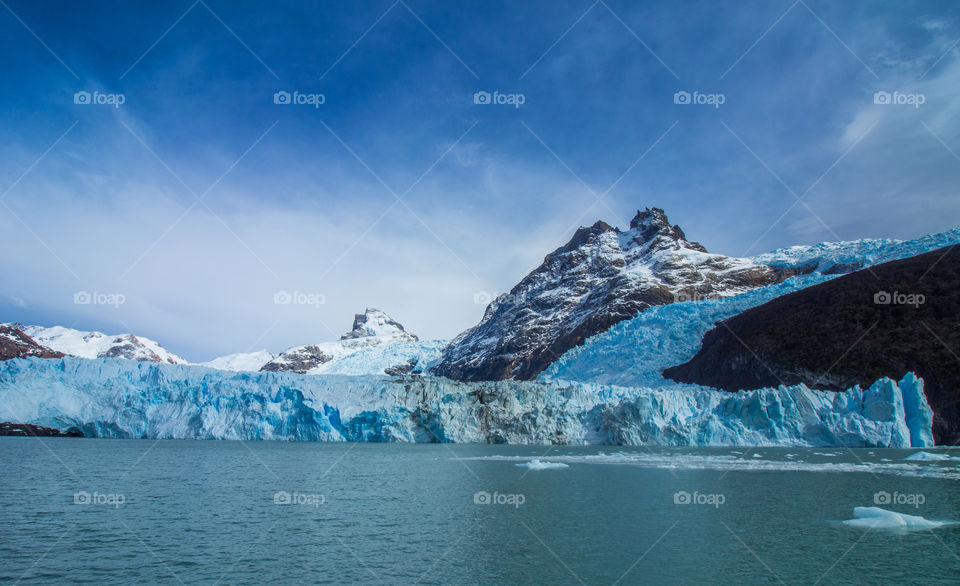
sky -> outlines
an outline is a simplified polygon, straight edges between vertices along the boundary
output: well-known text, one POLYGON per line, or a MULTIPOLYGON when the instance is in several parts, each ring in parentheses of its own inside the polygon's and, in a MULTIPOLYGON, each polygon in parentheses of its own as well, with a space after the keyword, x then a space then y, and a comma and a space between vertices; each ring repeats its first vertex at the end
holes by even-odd
POLYGON ((337 339, 365 307, 381 308, 423 339, 450 338, 479 321, 488 300, 509 289, 582 226, 601 220, 625 228, 637 209, 656 206, 712 252, 744 257, 784 246, 871 237, 912 238, 960 226, 960 19, 956 2, 690 1, 557 0, 427 2, 422 0, 327 2, 188 0, 150 3, 1 0, 0 5, 0 272, 0 320, 147 336, 189 360, 337 339))

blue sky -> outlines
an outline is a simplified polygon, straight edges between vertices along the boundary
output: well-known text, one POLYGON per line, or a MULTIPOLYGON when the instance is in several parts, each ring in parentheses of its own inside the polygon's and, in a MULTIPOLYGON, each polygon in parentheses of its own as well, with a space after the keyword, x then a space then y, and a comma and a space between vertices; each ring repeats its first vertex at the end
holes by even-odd
POLYGON ((3 244, 0 319, 147 335, 191 360, 266 347, 271 350, 336 338, 366 306, 379 307, 425 338, 451 337, 481 318, 485 296, 506 291, 576 230, 599 219, 624 227, 637 208, 658 206, 711 251, 744 256, 787 245, 867 237, 910 238, 960 225, 959 8, 952 2, 646 2, 600 1, 448 2, 286 2, 40 3, 4 0, 0 12, 0 129, 0 232, 3 244), (473 103, 478 91, 524 95, 522 106, 473 103), (273 103, 278 91, 323 94, 323 105, 273 103), (74 303, 82 291, 123 295, 123 305, 74 303), (80 91, 123 96, 121 105, 74 103, 80 91), (678 91, 723 97, 723 105, 673 103, 678 91), (877 91, 922 97, 922 105, 874 103, 877 91), (275 304, 277 292, 302 293, 298 299, 323 303, 275 304))

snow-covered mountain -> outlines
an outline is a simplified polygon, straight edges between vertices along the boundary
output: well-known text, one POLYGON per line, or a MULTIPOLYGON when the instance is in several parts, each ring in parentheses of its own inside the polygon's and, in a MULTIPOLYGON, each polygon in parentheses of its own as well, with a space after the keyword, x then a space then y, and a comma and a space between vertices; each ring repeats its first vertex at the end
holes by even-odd
POLYGON ((351 330, 341 336, 338 341, 291 347, 261 366, 260 370, 267 372, 283 371, 304 374, 320 374, 326 372, 336 371, 335 362, 361 351, 372 348, 402 344, 407 344, 406 348, 412 351, 413 355, 397 356, 399 362, 380 367, 379 371, 364 372, 364 374, 383 373, 383 368, 403 367, 411 359, 416 358, 414 365, 419 361, 418 347, 409 343, 418 342, 418 337, 406 331, 402 325, 378 309, 369 308, 362 314, 356 314, 351 330))
POLYGON ((569 243, 548 255, 542 265, 529 274, 507 294, 500 296, 489 305, 481 322, 453 339, 433 373, 460 380, 532 379, 565 352, 592 336, 651 307, 686 299, 733 296, 758 287, 778 282, 798 272, 791 268, 774 268, 753 260, 708 253, 702 245, 687 240, 679 226, 671 226, 663 209, 647 209, 637 213, 625 232, 601 222, 578 230, 569 243))
POLYGON ((41 345, 61 353, 82 358, 123 358, 132 360, 174 364, 188 364, 185 359, 165 349, 157 341, 131 334, 110 335, 95 331, 91 332, 83 331, 57 326, 50 327, 36 326, 25 326, 14 323, 6 325, 20 330, 41 345))

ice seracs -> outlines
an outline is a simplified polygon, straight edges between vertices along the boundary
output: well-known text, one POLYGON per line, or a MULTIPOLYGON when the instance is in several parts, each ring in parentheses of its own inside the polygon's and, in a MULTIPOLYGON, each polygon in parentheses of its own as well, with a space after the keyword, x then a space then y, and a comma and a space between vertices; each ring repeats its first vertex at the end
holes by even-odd
POLYGON ((539 444, 849 446, 911 447, 913 441, 903 408, 902 390, 890 379, 839 393, 811 390, 802 385, 733 393, 708 390, 631 388, 565 383, 548 384, 524 381, 458 382, 434 377, 338 376, 308 376, 283 372, 231 373, 203 367, 108 359, 91 360, 68 357, 57 359, 15 359, 0 362, 0 419, 66 429, 74 426, 89 437, 433 442, 539 444))

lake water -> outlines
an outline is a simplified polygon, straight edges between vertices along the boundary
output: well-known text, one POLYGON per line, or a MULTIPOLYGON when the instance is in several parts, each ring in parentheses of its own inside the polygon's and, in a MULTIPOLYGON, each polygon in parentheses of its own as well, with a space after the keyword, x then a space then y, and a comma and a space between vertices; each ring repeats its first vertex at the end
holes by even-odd
POLYGON ((935 520, 960 520, 960 461, 904 461, 915 450, 743 449, 495 446, 0 438, 0 581, 30 583, 387 583, 515 583, 574 584, 719 582, 724 583, 957 583, 960 579, 960 524, 914 531, 846 526, 855 508, 888 498, 883 508, 935 520), (566 464, 567 468, 530 470, 516 466, 533 458, 566 464))

